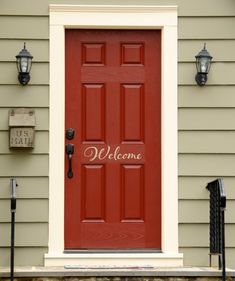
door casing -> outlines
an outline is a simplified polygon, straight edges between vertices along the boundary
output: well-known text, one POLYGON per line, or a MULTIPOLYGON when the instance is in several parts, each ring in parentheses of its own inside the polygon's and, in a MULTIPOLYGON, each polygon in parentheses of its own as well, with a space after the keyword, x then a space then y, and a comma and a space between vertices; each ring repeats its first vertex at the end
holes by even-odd
MULTIPOLYGON (((49 187, 49 247, 48 252, 45 256, 45 265, 63 265, 69 263, 77 263, 81 256, 77 255, 70 256, 63 253, 64 247, 64 133, 64 102, 65 98, 64 83, 65 68, 64 63, 64 28, 115 29, 162 29, 162 34, 162 115, 162 232, 162 253, 146 256, 147 254, 128 254, 120 256, 125 259, 129 255, 129 261, 140 262, 144 259, 147 264, 178 266, 182 264, 182 255, 178 251, 178 188, 177 183, 178 179, 177 136, 177 6, 111 5, 50 5, 50 127, 49 187)), ((96 256, 87 256, 88 260, 83 258, 83 263, 87 264, 91 260, 98 259, 101 264, 110 261, 110 256, 96 256)), ((113 259, 114 265, 116 262, 115 257, 120 254, 114 254, 113 259)))

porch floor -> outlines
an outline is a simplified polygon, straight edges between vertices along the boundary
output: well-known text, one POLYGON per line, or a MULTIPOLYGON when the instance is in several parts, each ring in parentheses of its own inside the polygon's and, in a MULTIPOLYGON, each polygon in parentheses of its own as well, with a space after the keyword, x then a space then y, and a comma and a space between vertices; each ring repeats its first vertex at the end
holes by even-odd
MULTIPOLYGON (((71 268, 67 269, 63 267, 37 267, 23 266, 21 267, 15 267, 15 277, 80 277, 99 277, 103 276, 108 277, 123 277, 121 276, 130 277, 140 276, 147 277, 221 277, 221 270, 218 270, 218 268, 211 267, 193 267, 161 268, 163 267, 155 268, 99 268, 71 268)), ((9 277, 10 269, 5 267, 0 267, 0 277, 5 278, 9 277)), ((229 277, 235 277, 235 269, 226 268, 226 275, 229 277)))

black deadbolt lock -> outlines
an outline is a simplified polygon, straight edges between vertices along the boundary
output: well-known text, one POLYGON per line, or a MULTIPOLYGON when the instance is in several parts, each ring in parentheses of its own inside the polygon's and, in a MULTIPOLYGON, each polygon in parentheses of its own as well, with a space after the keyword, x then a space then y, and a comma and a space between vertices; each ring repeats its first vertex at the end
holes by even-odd
POLYGON ((66 131, 66 137, 68 140, 72 140, 74 138, 75 130, 72 128, 68 128, 66 131))

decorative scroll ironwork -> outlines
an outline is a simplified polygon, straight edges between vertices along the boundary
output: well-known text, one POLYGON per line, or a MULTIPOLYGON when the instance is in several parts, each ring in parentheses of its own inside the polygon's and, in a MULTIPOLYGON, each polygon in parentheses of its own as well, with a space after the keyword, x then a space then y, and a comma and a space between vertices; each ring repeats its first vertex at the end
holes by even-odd
POLYGON ((206 188, 210 191, 210 230, 209 234, 210 238, 210 267, 211 265, 211 259, 212 255, 218 255, 219 261, 219 269, 223 268, 222 269, 222 280, 225 280, 226 277, 225 272, 225 238, 224 217, 224 213, 226 206, 226 198, 224 186, 222 179, 217 179, 207 184, 206 188))

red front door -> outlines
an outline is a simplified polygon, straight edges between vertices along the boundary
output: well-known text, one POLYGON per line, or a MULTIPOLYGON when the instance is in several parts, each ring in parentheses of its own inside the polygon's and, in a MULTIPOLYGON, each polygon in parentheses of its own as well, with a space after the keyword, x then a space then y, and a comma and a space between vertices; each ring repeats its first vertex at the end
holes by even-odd
POLYGON ((74 151, 72 155, 71 166, 73 177, 69 178, 67 174, 69 167, 68 155, 65 154, 65 249, 161 249, 161 102, 160 98, 161 88, 161 31, 101 30, 66 30, 66 114, 65 129, 73 128, 75 133, 71 141, 66 138, 65 143, 70 143, 74 145, 74 151))

